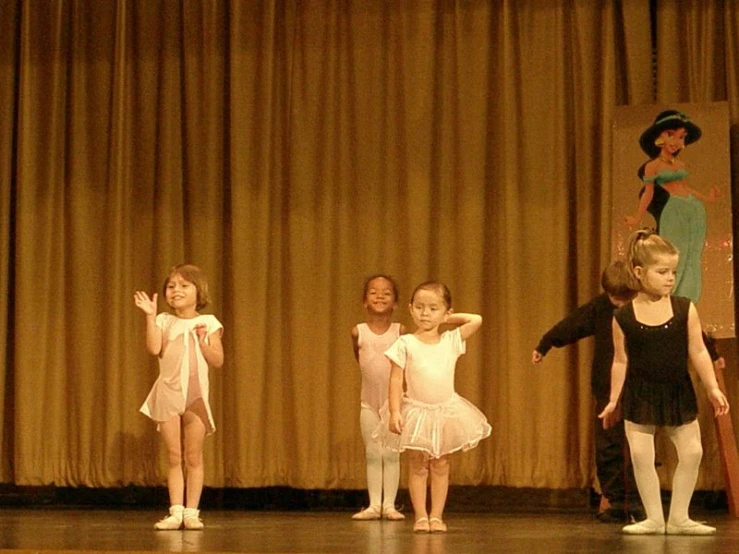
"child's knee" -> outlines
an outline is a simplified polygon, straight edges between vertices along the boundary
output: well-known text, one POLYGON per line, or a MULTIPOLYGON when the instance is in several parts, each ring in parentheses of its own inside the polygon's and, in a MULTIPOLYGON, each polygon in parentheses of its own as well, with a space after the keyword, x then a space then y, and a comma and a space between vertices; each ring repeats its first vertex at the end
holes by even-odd
POLYGON ((679 462, 695 466, 699 466, 703 455, 703 451, 701 443, 697 442, 681 449, 678 453, 679 462))
POLYGON ((203 452, 201 451, 194 450, 186 452, 185 459, 186 466, 191 469, 196 469, 202 467, 204 462, 203 457, 203 452))
POLYGON ((384 464, 399 464, 400 457, 398 452, 393 451, 388 449, 384 449, 382 453, 382 459, 384 464))
POLYGON ((182 457, 180 449, 172 449, 168 450, 168 454, 167 459, 170 467, 178 467, 182 465, 182 457))
POLYGON ((441 458, 431 460, 430 467, 432 472, 436 475, 444 475, 448 474, 450 466, 449 460, 446 456, 441 458))
POLYGON ((373 465, 382 463, 383 456, 382 452, 380 448, 368 445, 365 451, 366 462, 373 465))
POLYGON ((631 459, 632 467, 635 472, 643 473, 649 471, 655 471, 656 473, 654 458, 653 456, 645 456, 635 455, 632 451, 631 459))
POLYGON ((409 469, 410 473, 416 476, 423 477, 428 476, 429 470, 427 460, 421 455, 412 455, 409 460, 409 469))

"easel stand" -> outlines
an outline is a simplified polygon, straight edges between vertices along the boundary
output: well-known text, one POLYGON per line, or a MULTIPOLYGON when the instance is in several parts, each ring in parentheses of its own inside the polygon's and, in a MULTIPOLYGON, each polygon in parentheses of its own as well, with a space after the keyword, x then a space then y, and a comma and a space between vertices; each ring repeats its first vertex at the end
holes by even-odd
MULTIPOLYGON (((729 513, 735 517, 739 517, 739 457, 731 414, 715 417, 716 427, 716 431, 720 455, 724 471, 726 485, 729 513)), ((726 395, 726 389, 723 370, 716 368, 715 371, 717 380, 720 388, 726 395)), ((732 410, 739 409, 739 406, 731 406, 732 410)))

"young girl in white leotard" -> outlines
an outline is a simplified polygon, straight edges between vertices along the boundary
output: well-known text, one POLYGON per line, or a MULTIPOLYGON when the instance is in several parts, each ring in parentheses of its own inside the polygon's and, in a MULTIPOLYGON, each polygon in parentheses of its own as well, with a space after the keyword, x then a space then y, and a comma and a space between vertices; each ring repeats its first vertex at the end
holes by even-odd
POLYGON ((443 517, 449 483, 449 458, 451 453, 472 448, 492 432, 484 414, 471 403, 457 394, 454 389, 454 378, 457 359, 466 352, 466 340, 480 328, 483 319, 477 314, 452 313, 451 293, 443 283, 427 282, 417 286, 411 297, 410 311, 417 329, 411 334, 401 336, 386 353, 392 364, 389 392, 388 407, 382 411, 384 425, 379 426, 375 433, 389 447, 395 450, 408 452, 409 466, 409 490, 415 514, 414 532, 444 532, 448 529, 443 517), (430 481, 431 495, 430 512, 427 507, 427 487, 430 481), (453 325, 454 329, 440 332, 439 327, 443 324, 453 325))
POLYGON ((218 368, 223 365, 224 357, 221 339, 223 327, 216 317, 199 313, 208 303, 208 286, 203 272, 195 265, 180 265, 172 268, 163 286, 163 293, 167 303, 174 313, 163 312, 157 315, 157 293, 150 298, 145 291, 137 291, 134 295, 135 304, 146 314, 146 346, 149 353, 158 357, 160 373, 140 411, 155 421, 167 448, 169 469, 167 481, 170 501, 169 515, 155 524, 156 530, 203 529, 198 507, 203 486, 203 444, 205 435, 215 432, 215 427, 209 401, 209 366, 218 368), (184 449, 184 472, 183 467, 183 445, 184 449))
POLYGON ((373 275, 365 281, 363 292, 363 304, 366 311, 365 322, 356 325, 351 332, 353 348, 361 373, 361 393, 360 426, 365 445, 367 486, 369 495, 369 506, 352 516, 356 520, 378 520, 383 517, 389 520, 401 520, 405 517, 395 506, 400 474, 399 453, 383 447, 381 443, 372 438, 372 433, 380 421, 379 409, 387 402, 390 362, 383 354, 406 329, 400 324, 391 320, 397 304, 398 293, 396 284, 392 278, 386 275, 373 275))

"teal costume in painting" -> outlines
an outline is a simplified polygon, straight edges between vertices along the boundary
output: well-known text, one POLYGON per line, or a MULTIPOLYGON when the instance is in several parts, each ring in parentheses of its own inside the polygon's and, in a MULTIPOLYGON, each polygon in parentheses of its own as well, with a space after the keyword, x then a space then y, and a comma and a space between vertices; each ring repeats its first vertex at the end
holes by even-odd
MULTIPOLYGON (((680 253, 678 262, 676 287, 673 294, 689 298, 696 304, 700 298, 702 285, 702 253, 706 236, 706 212, 703 203, 693 195, 684 196, 671 194, 663 187, 669 183, 686 179, 689 173, 683 168, 675 170, 662 170, 650 177, 644 177, 644 165, 639 170, 639 175, 644 184, 654 184, 654 195, 647 209, 654 217, 657 224, 657 232, 675 245, 680 253)), ((652 159, 656 159, 661 153, 660 147, 655 144, 655 140, 664 130, 685 129, 687 134, 684 141, 685 146, 693 143, 701 137, 701 130, 687 115, 675 110, 667 110, 658 114, 651 126, 643 132, 639 140, 642 150, 652 159)))
POLYGON ((688 173, 684 168, 676 171, 662 171, 655 176, 642 178, 645 183, 653 182, 655 186, 655 198, 659 197, 664 199, 664 204, 658 214, 652 212, 657 222, 657 232, 675 245, 680 253, 677 271, 677 280, 674 295, 688 297, 696 304, 700 298, 702 285, 702 255, 706 234, 706 212, 703 203, 693 195, 683 196, 671 195, 661 186, 665 183, 687 178, 688 173), (661 193, 656 192, 661 188, 661 193))

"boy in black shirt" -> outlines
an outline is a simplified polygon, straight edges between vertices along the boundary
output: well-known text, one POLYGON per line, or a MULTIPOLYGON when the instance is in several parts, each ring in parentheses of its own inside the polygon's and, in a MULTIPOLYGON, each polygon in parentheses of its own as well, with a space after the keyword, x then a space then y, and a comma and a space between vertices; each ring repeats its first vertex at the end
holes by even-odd
MULTIPOLYGON (((625 261, 618 260, 611 263, 602 273, 601 284, 604 292, 578 308, 544 334, 532 355, 532 363, 539 364, 552 347, 561 347, 575 343, 583 338, 593 336, 595 341, 592 364, 591 385, 596 402, 595 411, 596 416, 594 428, 595 440, 596 471, 602 494, 597 518, 603 522, 638 521, 645 518, 636 486, 628 452, 623 420, 608 429, 603 429, 602 422, 596 417, 608 403, 610 395, 611 371, 614 353, 612 322, 614 311, 632 299, 636 295, 625 261)), ((704 333, 703 337, 714 365, 723 366, 723 360, 716 351, 715 341, 704 333)))
MULTIPOLYGON (((532 362, 538 365, 552 347, 562 347, 576 342, 583 338, 594 336, 595 343, 592 363, 591 386, 596 401, 595 414, 599 413, 609 401, 611 374, 614 351, 612 328, 613 312, 633 298, 636 293, 631 287, 625 262, 619 260, 611 263, 602 273, 601 284, 604 292, 578 308, 544 334, 532 355, 532 362)), ((644 519, 626 445, 623 421, 606 430, 597 418, 594 426, 595 438, 596 470, 602 494, 598 515, 598 519, 605 522, 614 521, 621 522, 632 517, 644 519)))

